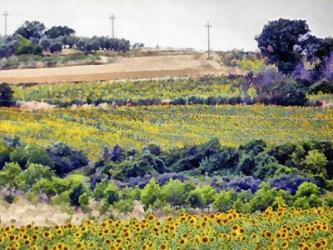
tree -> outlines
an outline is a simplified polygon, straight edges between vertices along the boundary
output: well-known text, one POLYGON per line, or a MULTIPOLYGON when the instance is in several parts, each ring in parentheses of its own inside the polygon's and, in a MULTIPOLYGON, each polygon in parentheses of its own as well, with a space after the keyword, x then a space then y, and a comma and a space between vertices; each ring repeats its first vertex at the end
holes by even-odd
POLYGON ((42 49, 37 43, 37 45, 35 44, 30 40, 22 36, 18 36, 17 39, 17 43, 16 54, 41 54, 42 50, 42 49))
POLYGON ((160 186, 156 183, 154 179, 151 179, 146 186, 142 189, 140 197, 141 198, 141 202, 144 204, 145 208, 146 209, 147 209, 151 206, 152 206, 161 199, 161 190, 160 186))
POLYGON ((290 20, 281 18, 281 19, 273 21, 268 22, 264 27, 260 35, 256 37, 257 43, 258 41, 258 46, 262 54, 268 61, 268 62, 276 65, 280 71, 286 74, 290 74, 293 71, 300 60, 299 55, 294 51, 294 47, 297 43, 300 37, 300 36, 304 35, 310 31, 308 26, 305 20, 290 20))
POLYGON ((49 47, 49 51, 52 53, 59 52, 62 50, 62 43, 59 41, 55 40, 51 40, 49 47))
POLYGON ((13 95, 14 91, 11 88, 9 84, 5 83, 0 83, 0 106, 4 106, 8 107, 12 105, 13 103, 13 95))
POLYGON ((23 25, 16 30, 14 34, 15 36, 20 35, 25 38, 30 40, 35 43, 38 43, 39 39, 43 36, 45 28, 45 26, 43 23, 36 21, 25 21, 23 25))
POLYGON ((4 57, 8 57, 15 53, 16 51, 17 44, 17 40, 16 37, 12 36, 8 36, 3 39, 1 39, 0 46, 0 58, 4 57))
POLYGON ((44 51, 48 51, 51 44, 51 39, 47 38, 49 37, 44 36, 39 40, 39 44, 44 51))
POLYGON ((71 35, 75 33, 75 30, 72 29, 66 26, 52 26, 51 28, 46 31, 45 30, 45 35, 52 39, 54 39, 63 36, 67 36, 71 35))

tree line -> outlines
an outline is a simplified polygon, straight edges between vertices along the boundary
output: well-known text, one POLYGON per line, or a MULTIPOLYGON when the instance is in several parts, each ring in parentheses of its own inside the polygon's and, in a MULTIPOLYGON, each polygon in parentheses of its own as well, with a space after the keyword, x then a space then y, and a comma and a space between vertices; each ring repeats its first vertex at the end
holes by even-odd
MULTIPOLYGON (((130 49, 130 42, 125 39, 112 38, 105 36, 97 37, 99 36, 87 37, 80 37, 75 35, 75 30, 66 26, 52 26, 51 28, 47 29, 45 25, 38 21, 25 21, 13 34, 5 37, 0 37, 0 57, 8 57, 12 55, 29 54, 40 54, 44 51, 50 53, 60 52, 64 48, 74 48, 82 51, 86 53, 99 50, 126 51, 130 49)), ((142 46, 142 44, 138 44, 137 46, 142 46)))

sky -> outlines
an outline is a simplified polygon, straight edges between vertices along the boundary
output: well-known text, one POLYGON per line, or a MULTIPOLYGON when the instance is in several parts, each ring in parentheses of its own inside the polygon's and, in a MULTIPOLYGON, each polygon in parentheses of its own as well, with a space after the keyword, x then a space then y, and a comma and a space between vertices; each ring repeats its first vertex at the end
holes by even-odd
POLYGON ((66 25, 74 29, 77 35, 84 36, 111 36, 111 22, 109 18, 112 12, 116 18, 114 23, 115 31, 115 37, 129 39, 131 43, 142 42, 147 46, 154 48, 157 44, 161 47, 188 48, 203 50, 207 49, 207 29, 205 25, 208 21, 213 26, 210 30, 211 50, 227 50, 234 49, 255 50, 257 46, 255 36, 259 34, 263 27, 268 21, 280 18, 299 19, 305 19, 314 35, 321 37, 333 36, 333 0, 0 0, 0 34, 4 34, 4 10, 8 11, 8 33, 12 33, 26 20, 37 20, 42 22, 48 27, 55 25, 66 25))

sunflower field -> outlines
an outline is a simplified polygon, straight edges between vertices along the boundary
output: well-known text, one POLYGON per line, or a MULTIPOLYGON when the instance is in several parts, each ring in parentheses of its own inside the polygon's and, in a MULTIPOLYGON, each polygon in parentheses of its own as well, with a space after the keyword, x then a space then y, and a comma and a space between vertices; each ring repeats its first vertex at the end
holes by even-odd
POLYGON ((53 109, 45 111, 28 112, 12 108, 0 108, 0 133, 11 136, 19 136, 25 143, 38 144, 44 146, 58 141, 63 142, 73 147, 84 151, 92 160, 99 157, 104 146, 112 146, 118 144, 127 148, 139 148, 150 143, 155 143, 165 149, 178 148, 187 145, 201 144, 214 137, 218 137, 222 145, 231 146, 237 146, 254 139, 262 139, 269 143, 281 143, 292 141, 316 139, 333 140, 333 110, 310 107, 291 107, 256 105, 249 106, 233 105, 210 106, 206 105, 162 106, 119 107, 108 107, 104 109, 94 107, 71 109, 53 109))
MULTIPOLYGON (((60 105, 65 103, 69 104, 73 103, 106 102, 112 100, 130 100, 134 101, 158 98, 161 99, 169 99, 186 98, 194 96, 200 98, 206 98, 210 97, 221 96, 226 98, 237 97, 242 95, 240 88, 240 80, 229 80, 223 77, 217 77, 215 78, 209 78, 209 81, 204 79, 198 80, 191 79, 138 81, 112 82, 94 82, 66 83, 52 84, 29 86, 28 85, 14 86, 13 89, 15 93, 15 99, 22 101, 43 101, 48 103, 60 105)), ((255 95, 255 90, 253 87, 248 91, 251 96, 255 95)))
POLYGON ((47 226, 37 226, 30 224, 21 227, 7 226, 0 226, 0 249, 114 249, 131 249, 136 250, 141 249, 145 250, 154 249, 242 249, 333 249, 333 226, 332 222, 333 216, 333 209, 314 208, 306 210, 290 208, 280 208, 275 211, 268 207, 264 212, 252 214, 241 214, 231 210, 225 213, 192 214, 184 213, 171 217, 157 219, 152 213, 142 220, 133 219, 127 220, 106 220, 98 222, 91 220, 86 221, 79 225, 68 223, 63 225, 47 226))

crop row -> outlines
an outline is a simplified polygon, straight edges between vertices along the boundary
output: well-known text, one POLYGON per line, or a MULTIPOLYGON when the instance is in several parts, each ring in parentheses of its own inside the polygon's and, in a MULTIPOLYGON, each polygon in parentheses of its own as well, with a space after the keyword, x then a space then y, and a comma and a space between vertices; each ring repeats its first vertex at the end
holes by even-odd
MULTIPOLYGON (((147 81, 137 81, 117 82, 113 83, 107 82, 94 82, 86 83, 84 82, 75 84, 71 83, 65 83, 48 85, 22 86, 18 86, 14 87, 15 99, 22 101, 42 101, 57 105, 65 104, 106 102, 112 100, 130 100, 135 101, 139 100, 156 99, 162 100, 167 99, 188 98, 194 96, 201 98, 205 98, 219 96, 226 98, 237 97, 241 96, 241 92, 235 81, 227 80, 223 78, 214 78, 209 82, 202 80, 196 80, 192 79, 184 80, 169 80, 147 81)), ((254 89, 251 89, 251 94, 254 95, 254 89)))
POLYGON ((144 145, 155 143, 165 149, 182 147, 186 145, 200 144, 214 137, 218 138, 222 145, 235 146, 242 144, 254 139, 262 139, 269 143, 284 143, 288 141, 295 141, 316 139, 333 140, 333 110, 308 107, 286 107, 255 105, 251 106, 229 105, 217 106, 194 105, 188 106, 110 107, 103 109, 94 107, 71 109, 54 109, 46 111, 28 112, 12 108, 1 108, 0 113, 0 134, 20 137, 24 142, 32 144, 48 145, 55 142, 62 142, 84 151, 90 158, 95 159, 99 156, 104 146, 111 146, 118 144, 127 148, 140 148, 144 145))

